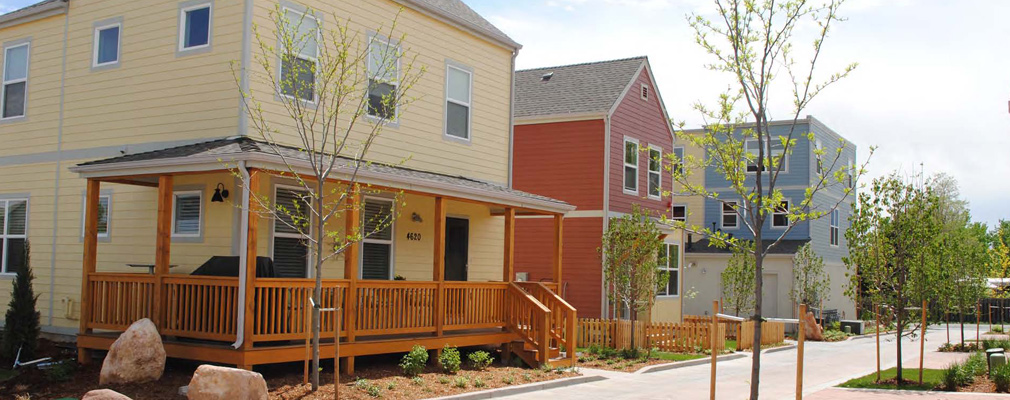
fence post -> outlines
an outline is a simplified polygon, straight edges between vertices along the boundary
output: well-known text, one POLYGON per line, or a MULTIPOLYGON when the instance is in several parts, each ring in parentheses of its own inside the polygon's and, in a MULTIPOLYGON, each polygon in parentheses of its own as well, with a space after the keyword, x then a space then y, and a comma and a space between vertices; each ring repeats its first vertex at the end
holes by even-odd
POLYGON ((713 310, 710 334, 711 371, 710 386, 710 399, 715 400, 716 396, 716 368, 718 351, 716 349, 716 345, 718 317, 717 318, 719 303, 718 301, 713 301, 713 310))
MULTIPOLYGON (((796 399, 798 400, 802 399, 803 377, 804 346, 805 334, 804 318, 807 312, 807 305, 801 303, 800 308, 799 328, 797 335, 798 342, 797 351, 797 361, 796 384, 796 399)), ((755 351, 760 351, 758 345, 755 345, 755 351)))

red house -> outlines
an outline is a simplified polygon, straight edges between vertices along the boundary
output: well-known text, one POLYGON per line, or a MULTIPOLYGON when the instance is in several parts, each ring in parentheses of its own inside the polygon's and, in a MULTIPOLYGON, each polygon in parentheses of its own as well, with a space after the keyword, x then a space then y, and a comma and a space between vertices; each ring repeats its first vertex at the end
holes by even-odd
MULTIPOLYGON (((646 56, 624 59, 517 71, 514 115, 513 188, 564 200, 578 208, 566 215, 563 234, 563 275, 560 289, 567 300, 578 309, 580 317, 607 317, 613 314, 607 305, 601 258, 598 251, 603 233, 610 219, 630 212, 634 204, 662 213, 669 212, 669 201, 663 199, 662 190, 670 190, 671 178, 661 166, 661 155, 673 151, 674 141, 672 127, 646 56)), ((522 278, 534 281, 551 280, 550 259, 553 229, 552 220, 529 217, 516 220, 516 270, 522 278)), ((670 283, 660 294, 652 314, 652 319, 679 321, 681 313, 681 232, 670 230, 665 240, 676 257, 669 257, 670 283)))

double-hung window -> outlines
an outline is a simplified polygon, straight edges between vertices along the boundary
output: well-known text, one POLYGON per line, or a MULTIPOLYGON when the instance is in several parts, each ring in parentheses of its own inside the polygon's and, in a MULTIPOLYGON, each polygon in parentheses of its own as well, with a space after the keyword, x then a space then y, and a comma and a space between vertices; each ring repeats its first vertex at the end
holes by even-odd
POLYGON ((856 171, 856 167, 854 161, 851 159, 849 159, 847 174, 848 186, 852 186, 853 184, 856 171))
POLYGON ((774 209, 772 217, 772 227, 779 228, 788 227, 789 223, 788 217, 790 204, 788 200, 784 200, 774 209))
POLYGON ((837 209, 831 211, 830 217, 829 230, 829 244, 832 246, 839 246, 839 227, 840 211, 837 209))
POLYGON ((174 208, 172 226, 172 237, 199 237, 202 232, 202 191, 178 191, 174 193, 174 208))
POLYGON ((120 44, 122 23, 117 22, 98 26, 95 27, 94 34, 93 67, 101 67, 114 65, 119 63, 120 57, 120 44))
POLYGON ((738 203, 733 201, 723 201, 721 208, 721 227, 725 229, 733 229, 738 228, 739 224, 738 220, 739 216, 737 211, 738 207, 738 203))
POLYGON ((671 208, 671 219, 674 221, 687 222, 687 205, 673 205, 671 208))
POLYGON ((275 199, 276 217, 274 221, 272 251, 275 272, 278 277, 297 278, 307 278, 309 256, 308 245, 304 232, 309 232, 309 213, 308 209, 307 192, 291 188, 277 187, 275 191, 275 199))
POLYGON ((624 179, 623 186, 624 192, 631 194, 637 194, 638 190, 638 168, 639 144, 637 140, 629 138, 624 138, 624 179))
POLYGON ((679 296, 680 260, 680 245, 665 243, 660 247, 660 270, 668 275, 667 285, 658 287, 657 296, 679 296))
POLYGON ((310 102, 315 102, 315 74, 317 67, 318 49, 317 45, 319 34, 318 21, 314 16, 289 9, 284 9, 284 22, 281 55, 279 74, 279 82, 280 90, 283 95, 310 102))
POLYGON ((398 85, 400 58, 400 48, 386 40, 374 36, 369 42, 368 55, 368 75, 369 79, 368 92, 368 115, 386 120, 395 121, 397 117, 397 101, 396 96, 398 85))
POLYGON ((472 72, 460 67, 451 64, 447 66, 446 79, 446 129, 445 133, 448 137, 465 140, 471 140, 471 115, 472 93, 472 72))
POLYGON ((203 3, 181 8, 179 24, 180 28, 179 35, 179 51, 193 50, 203 48, 210 46, 212 11, 212 7, 211 3, 203 3))
POLYGON ((366 198, 364 204, 363 217, 361 271, 362 279, 388 280, 393 278, 393 211, 394 203, 392 199, 366 198))
POLYGON ((662 150, 655 147, 650 147, 649 150, 648 173, 648 197, 654 199, 660 199, 662 194, 661 175, 662 155, 662 150))
POLYGON ((823 153, 823 146, 822 141, 818 139, 815 143, 815 155, 814 159, 816 172, 819 178, 823 171, 823 153))
MULTIPOLYGON (((99 196, 98 207, 97 229, 99 238, 109 238, 110 232, 111 195, 104 194, 99 196)), ((85 198, 82 216, 82 238, 86 232, 85 231, 86 219, 87 215, 86 204, 86 198, 85 198)))
POLYGON ((28 217, 28 199, 0 199, 0 273, 16 273, 23 270, 26 265, 26 249, 28 217))
POLYGON ((676 173, 683 173, 683 169, 684 161, 685 151, 684 147, 674 147, 674 155, 676 159, 676 163, 673 167, 673 171, 676 173))
POLYGON ((0 119, 16 118, 25 116, 26 110, 28 74, 30 43, 25 42, 4 48, 2 83, 2 92, 0 92, 0 102, 2 106, 0 110, 0 119))
POLYGON ((759 143, 757 139, 747 139, 745 142, 745 151, 751 155, 751 161, 747 166, 747 172, 753 173, 759 171, 765 171, 765 163, 773 170, 777 169, 773 166, 777 162, 782 164, 782 171, 786 171, 788 157, 783 157, 784 151, 784 147, 777 137, 772 137, 767 144, 764 153, 765 160, 758 159, 759 155, 759 143))

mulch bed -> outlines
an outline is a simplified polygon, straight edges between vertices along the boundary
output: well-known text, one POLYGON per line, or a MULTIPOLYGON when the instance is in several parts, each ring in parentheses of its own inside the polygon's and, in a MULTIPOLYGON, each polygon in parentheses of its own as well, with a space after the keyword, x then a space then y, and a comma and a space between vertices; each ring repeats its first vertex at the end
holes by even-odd
MULTIPOLYGON (((577 372, 570 370, 544 370, 501 366, 499 362, 482 372, 465 369, 454 375, 443 374, 438 368, 429 367, 415 380, 404 377, 397 364, 402 354, 356 357, 356 373, 352 376, 341 374, 340 397, 347 399, 372 399, 365 384, 355 383, 358 378, 367 379, 369 386, 376 386, 382 399, 414 399, 435 397, 577 376, 577 372)), ((78 398, 88 391, 99 388, 98 384, 101 362, 97 360, 86 366, 80 366, 65 381, 56 381, 44 371, 33 368, 22 368, 18 376, 0 384, 0 399, 12 399, 19 395, 30 394, 30 399, 52 399, 64 397, 78 398)), ((262 373, 268 384, 271 399, 333 399, 333 361, 323 361, 322 384, 319 391, 312 393, 309 385, 303 383, 303 363, 274 364, 257 367, 256 371, 262 373)), ((179 387, 187 385, 200 363, 183 360, 169 359, 163 377, 157 382, 133 385, 110 385, 109 388, 135 399, 182 399, 178 392, 179 387)), ((40 349, 40 356, 52 356, 58 359, 72 359, 77 355, 74 349, 44 341, 40 349)), ((0 360, 1 365, 12 365, 6 360, 0 360)))
POLYGON ((958 392, 965 392, 988 393, 997 393, 995 384, 986 376, 976 376, 973 383, 967 386, 962 387, 958 388, 958 392))
POLYGON ((634 372, 642 368, 649 366, 662 364, 673 363, 674 361, 659 359, 647 359, 649 360, 636 359, 628 360, 620 358, 609 358, 605 359, 596 359, 589 361, 578 361, 577 366, 581 368, 589 368, 621 372, 634 372))

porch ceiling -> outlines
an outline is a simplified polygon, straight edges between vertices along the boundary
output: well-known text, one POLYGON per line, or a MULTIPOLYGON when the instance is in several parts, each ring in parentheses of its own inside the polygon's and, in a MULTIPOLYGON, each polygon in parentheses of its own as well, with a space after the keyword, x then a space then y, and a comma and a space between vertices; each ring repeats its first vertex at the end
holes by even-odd
MULTIPOLYGON (((237 168, 238 162, 245 162, 247 167, 284 172, 293 169, 302 174, 311 176, 309 159, 306 153, 294 147, 274 145, 246 137, 232 137, 148 152, 132 154, 79 164, 69 169, 85 178, 93 178, 111 182, 135 184, 148 184, 156 181, 155 177, 161 175, 218 171, 237 168)), ((559 200, 513 189, 505 186, 461 176, 455 176, 377 163, 366 163, 361 166, 357 173, 357 180, 365 184, 446 196, 460 199, 550 213, 564 213, 574 210, 574 206, 559 200)), ((354 168, 354 160, 339 156, 332 176, 334 180, 348 179, 354 168)))

